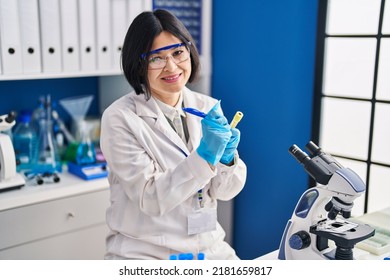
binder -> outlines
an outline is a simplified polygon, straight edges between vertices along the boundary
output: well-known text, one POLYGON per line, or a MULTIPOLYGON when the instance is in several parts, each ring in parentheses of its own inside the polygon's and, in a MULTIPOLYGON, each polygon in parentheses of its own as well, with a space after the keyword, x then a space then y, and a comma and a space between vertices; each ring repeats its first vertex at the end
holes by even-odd
POLYGON ((113 38, 112 42, 113 54, 113 65, 114 69, 121 70, 121 53, 124 39, 127 31, 128 25, 126 6, 126 0, 111 0, 112 10, 112 30, 113 38))
POLYGON ((41 64, 41 53, 39 24, 38 1, 36 0, 18 0, 19 7, 20 19, 21 43, 22 53, 23 73, 40 73, 42 69, 41 64))
POLYGON ((79 15, 80 45, 81 71, 87 71, 96 70, 96 54, 95 31, 95 17, 94 0, 82 0, 78 2, 79 4, 79 15))
POLYGON ((153 0, 144 0, 143 3, 144 3, 143 6, 143 10, 146 11, 153 11, 153 0))
POLYGON ((113 66, 112 61, 113 53, 113 49, 111 43, 112 42, 111 35, 111 21, 110 0, 96 0, 96 23, 97 33, 96 31, 97 39, 97 70, 105 70, 112 69, 113 66))
POLYGON ((61 36, 62 42, 61 47, 62 51, 63 71, 66 72, 76 72, 80 70, 80 57, 79 40, 78 17, 78 5, 77 0, 60 0, 61 26, 61 36))
POLYGON ((129 23, 128 22, 129 26, 137 15, 138 16, 144 9, 144 0, 128 0, 128 13, 129 23))
POLYGON ((22 59, 21 46, 20 29, 19 20, 18 5, 18 1, 0 0, 0 34, 1 46, 2 66, 3 66, 2 70, 4 74, 21 74, 23 69, 22 68, 22 59))
POLYGON ((143 10, 146 11, 152 11, 153 9, 153 0, 144 0, 143 3, 144 3, 143 6, 143 10))
POLYGON ((59 0, 39 0, 39 9, 41 28, 41 35, 42 57, 42 69, 44 73, 56 73, 62 71, 61 48, 61 38, 60 17, 59 0))

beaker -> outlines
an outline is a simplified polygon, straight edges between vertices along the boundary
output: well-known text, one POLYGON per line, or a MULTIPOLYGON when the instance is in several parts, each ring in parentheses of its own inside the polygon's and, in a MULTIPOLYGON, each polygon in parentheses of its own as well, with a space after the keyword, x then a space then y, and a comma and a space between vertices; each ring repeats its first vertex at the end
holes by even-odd
POLYGON ((94 143, 91 141, 90 132, 92 126, 88 126, 86 122, 82 121, 79 123, 80 127, 81 136, 80 141, 73 142, 69 145, 66 152, 66 159, 79 165, 83 165, 92 164, 96 162, 96 153, 94 143))

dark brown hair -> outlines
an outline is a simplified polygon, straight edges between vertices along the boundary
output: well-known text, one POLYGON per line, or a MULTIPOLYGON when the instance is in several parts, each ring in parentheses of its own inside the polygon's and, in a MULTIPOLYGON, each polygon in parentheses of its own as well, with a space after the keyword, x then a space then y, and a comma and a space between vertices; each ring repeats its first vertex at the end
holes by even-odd
POLYGON ((144 94, 147 100, 151 97, 150 87, 147 76, 147 61, 141 59, 141 55, 150 51, 154 40, 161 32, 165 31, 170 33, 185 43, 191 42, 187 45, 190 51, 191 65, 191 73, 188 83, 195 81, 198 75, 200 67, 199 55, 192 37, 189 32, 180 20, 171 13, 165 10, 159 9, 152 12, 143 12, 136 17, 131 24, 126 34, 122 50, 121 61, 124 74, 129 83, 135 91, 137 95, 144 94))

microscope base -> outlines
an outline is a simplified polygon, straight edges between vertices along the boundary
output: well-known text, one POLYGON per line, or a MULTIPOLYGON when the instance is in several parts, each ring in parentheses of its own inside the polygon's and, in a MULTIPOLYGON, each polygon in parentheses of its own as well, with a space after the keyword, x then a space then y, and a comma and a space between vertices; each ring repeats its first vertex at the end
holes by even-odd
POLYGON ((6 191, 20 188, 25 185, 25 181, 22 175, 21 175, 17 173, 13 178, 0 181, 0 192, 2 192, 6 191))

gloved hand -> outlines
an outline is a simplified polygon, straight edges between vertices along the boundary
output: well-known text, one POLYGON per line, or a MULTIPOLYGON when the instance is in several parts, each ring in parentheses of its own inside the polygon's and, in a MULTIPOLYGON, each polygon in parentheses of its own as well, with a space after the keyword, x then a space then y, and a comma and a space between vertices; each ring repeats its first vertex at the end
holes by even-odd
POLYGON ((234 155, 239 143, 240 139, 240 132, 239 130, 235 128, 231 128, 231 131, 232 135, 227 145, 221 158, 220 162, 224 164, 228 164, 232 162, 234 158, 234 155))
POLYGON ((223 115, 220 109, 220 102, 218 102, 207 114, 205 118, 201 120, 202 127, 202 131, 203 135, 198 148, 197 149, 198 154, 209 163, 214 166, 219 162, 231 137, 230 127, 227 120, 223 115))

